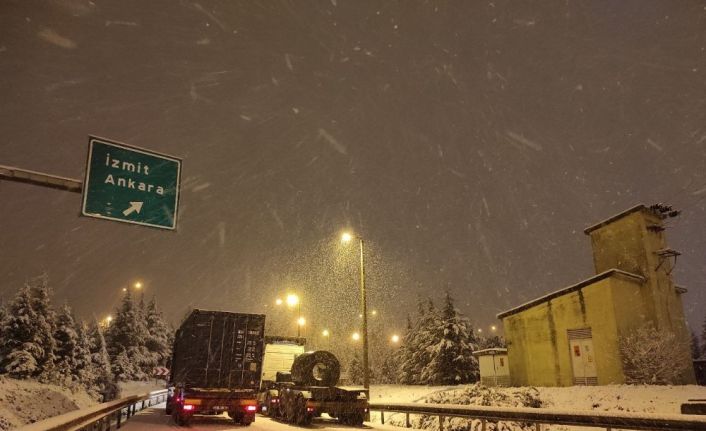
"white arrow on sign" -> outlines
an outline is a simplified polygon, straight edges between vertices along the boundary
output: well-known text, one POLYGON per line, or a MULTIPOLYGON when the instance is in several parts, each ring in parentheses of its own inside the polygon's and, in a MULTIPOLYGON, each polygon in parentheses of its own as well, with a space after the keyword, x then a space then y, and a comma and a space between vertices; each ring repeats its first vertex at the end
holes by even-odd
POLYGON ((130 207, 123 211, 124 216, 127 216, 134 212, 136 212, 139 214, 143 205, 143 202, 130 202, 130 207))

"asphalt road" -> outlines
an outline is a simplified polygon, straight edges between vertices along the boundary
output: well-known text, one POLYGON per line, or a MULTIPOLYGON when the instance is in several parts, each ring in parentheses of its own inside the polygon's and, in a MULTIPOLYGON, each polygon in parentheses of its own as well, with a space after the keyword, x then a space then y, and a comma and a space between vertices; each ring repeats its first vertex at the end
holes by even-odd
MULTIPOLYGON (((317 430, 356 430, 389 429, 379 425, 373 426, 366 423, 362 429, 340 424, 333 419, 317 418, 311 426, 304 428, 286 424, 258 415, 254 423, 247 427, 234 424, 232 420, 225 415, 220 416, 195 416, 186 430, 195 431, 206 430, 210 431, 219 430, 224 431, 228 430, 249 431, 278 431, 317 430)), ((142 411, 128 421, 125 426, 121 428, 127 431, 144 431, 174 429, 179 428, 168 415, 164 414, 164 403, 142 411)))

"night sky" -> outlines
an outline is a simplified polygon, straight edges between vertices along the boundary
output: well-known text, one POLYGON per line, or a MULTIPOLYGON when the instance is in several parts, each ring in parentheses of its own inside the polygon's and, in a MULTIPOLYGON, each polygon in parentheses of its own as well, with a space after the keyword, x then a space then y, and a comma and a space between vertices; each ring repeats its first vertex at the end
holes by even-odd
POLYGON ((290 319, 274 313, 274 299, 287 289, 301 293, 309 330, 332 326, 344 331, 357 325, 357 249, 338 244, 339 233, 348 227, 365 238, 370 304, 384 319, 385 330, 403 330, 406 313, 415 313, 417 296, 440 298, 446 289, 457 299, 457 307, 483 328, 498 323, 494 314, 593 275, 590 242, 582 229, 636 204, 669 203, 684 213, 668 222, 668 245, 683 252, 674 275, 690 291, 684 298, 690 326, 699 327, 706 311, 706 5, 700 1, 363 1, 359 0, 271 1, 44 1, 0 1, 0 163, 83 179, 89 133, 184 158, 178 231, 173 232, 80 217, 81 195, 16 183, 0 182, 0 294, 8 300, 28 277, 48 272, 57 305, 67 300, 81 317, 104 317, 119 301, 122 287, 139 279, 174 323, 191 307, 267 313, 275 319, 290 319))

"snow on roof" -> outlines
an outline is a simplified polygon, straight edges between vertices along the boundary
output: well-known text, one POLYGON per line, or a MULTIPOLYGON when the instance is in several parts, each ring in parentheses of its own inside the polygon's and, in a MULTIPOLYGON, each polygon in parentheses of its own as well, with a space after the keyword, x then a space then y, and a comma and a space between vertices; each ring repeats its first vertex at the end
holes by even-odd
POLYGON ((609 224, 634 212, 641 210, 645 210, 647 209, 644 204, 640 204, 633 207, 622 212, 612 216, 598 223, 588 227, 584 229, 584 233, 588 235, 593 231, 604 226, 609 224))
POLYGON ((645 281, 645 277, 617 269, 610 269, 608 270, 582 281, 578 283, 529 301, 517 307, 507 310, 496 315, 497 318, 500 319, 527 309, 542 303, 566 294, 575 291, 609 277, 616 276, 622 276, 632 281, 642 283, 645 281))
POLYGON ((505 348, 487 348, 489 349, 484 349, 472 352, 473 355, 476 356, 495 355, 502 354, 507 354, 507 349, 505 348))

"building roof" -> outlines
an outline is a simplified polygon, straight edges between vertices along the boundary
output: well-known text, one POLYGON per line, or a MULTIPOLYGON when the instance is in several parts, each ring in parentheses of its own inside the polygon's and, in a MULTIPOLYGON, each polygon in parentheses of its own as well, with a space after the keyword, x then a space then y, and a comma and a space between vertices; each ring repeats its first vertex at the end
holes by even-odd
POLYGON ((588 227, 584 229, 584 233, 588 235, 595 230, 602 227, 607 225, 615 221, 628 215, 638 211, 647 209, 644 204, 640 204, 633 207, 615 215, 598 223, 588 227))
POLYGON ((550 300, 581 289, 582 288, 599 281, 614 276, 621 276, 633 281, 641 283, 645 281, 645 277, 617 269, 610 269, 573 285, 568 286, 562 289, 532 300, 514 308, 507 310, 496 315, 496 317, 500 319, 525 310, 550 300))
POLYGON ((487 348, 489 349, 484 349, 472 352, 473 355, 476 356, 497 355, 502 354, 507 354, 507 349, 505 348, 487 348))

